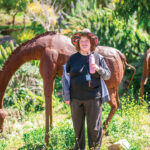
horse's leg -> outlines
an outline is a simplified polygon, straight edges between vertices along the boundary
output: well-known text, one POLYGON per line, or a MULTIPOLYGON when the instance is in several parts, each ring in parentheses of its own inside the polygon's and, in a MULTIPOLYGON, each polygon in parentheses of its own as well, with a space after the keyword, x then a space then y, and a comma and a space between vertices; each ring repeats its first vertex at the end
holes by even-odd
POLYGON ((55 82, 55 78, 53 78, 52 82, 51 86, 52 85, 51 99, 50 104, 50 109, 49 107, 50 111, 49 115, 50 117, 50 126, 52 129, 53 123, 53 117, 52 104, 52 96, 54 89, 55 82))
POLYGON ((108 116, 108 117, 104 123, 103 128, 103 135, 104 135, 108 126, 108 125, 112 118, 114 114, 117 110, 119 106, 119 99, 118 94, 116 89, 112 88, 107 90, 109 90, 110 97, 110 101, 108 102, 111 107, 111 110, 108 116))
POLYGON ((49 126, 52 127, 52 96, 53 88, 54 78, 50 78, 46 79, 44 77, 44 91, 45 99, 46 105, 45 103, 46 109, 45 111, 46 115, 45 113, 46 117, 46 125, 45 140, 46 144, 48 145, 49 139, 49 126), (49 123, 50 120, 50 125, 49 123))
POLYGON ((51 124, 52 127, 52 95, 54 84, 54 79, 56 72, 56 64, 52 62, 50 58, 47 56, 46 56, 44 57, 43 58, 40 63, 40 72, 42 76, 44 85, 44 91, 45 99, 46 105, 45 103, 46 111, 45 109, 46 117, 46 123, 45 140, 46 144, 48 145, 49 141, 49 126, 51 124), (50 124, 49 123, 49 116, 50 118, 50 124))
POLYGON ((4 120, 6 116, 6 114, 4 110, 2 109, 0 109, 0 132, 3 132, 4 124, 4 120))
POLYGON ((141 79, 141 83, 140 86, 141 88, 140 91, 141 89, 140 94, 142 101, 143 101, 144 87, 144 81, 145 80, 141 79))

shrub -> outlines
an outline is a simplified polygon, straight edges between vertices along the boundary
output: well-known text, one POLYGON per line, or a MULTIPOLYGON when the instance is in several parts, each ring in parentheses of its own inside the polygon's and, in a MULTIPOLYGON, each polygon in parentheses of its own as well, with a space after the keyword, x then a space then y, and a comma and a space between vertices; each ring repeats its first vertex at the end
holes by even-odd
MULTIPOLYGON (((63 123, 61 122, 56 125, 52 129, 51 128, 49 133, 50 133, 49 145, 48 149, 51 150, 64 150, 73 148, 74 142, 74 134, 73 129, 70 123, 66 121, 65 124, 63 121, 63 123)), ((28 133, 25 133, 23 137, 25 144, 24 148, 31 149, 42 148, 46 148, 44 141, 45 131, 45 129, 44 128, 41 128, 34 130, 28 133)))
MULTIPOLYGON (((129 96, 125 94, 125 95, 120 98, 120 102, 121 104, 119 109, 118 109, 109 125, 107 131, 108 136, 110 136, 112 141, 112 143, 116 142, 122 139, 126 139, 130 144, 131 146, 130 148, 131 150, 136 149, 144 149, 144 147, 148 146, 148 144, 149 134, 143 134, 147 131, 148 127, 147 125, 149 121, 147 119, 148 115, 149 116, 147 108, 148 106, 149 105, 145 103, 142 105, 139 104, 139 101, 134 99, 134 96, 129 96)), ((102 120, 105 120, 107 117, 108 113, 110 109, 110 108, 107 103, 106 105, 103 106, 103 118, 106 118, 102 120)), ((131 89, 130 93, 134 92, 131 89)))
MULTIPOLYGON (((147 34, 143 34, 143 31, 140 30, 136 28, 137 21, 134 17, 134 15, 126 24, 126 21, 121 18, 116 17, 113 11, 113 10, 107 8, 101 9, 103 8, 96 8, 96 6, 93 6, 93 7, 82 2, 80 6, 77 2, 76 8, 72 8, 71 14, 67 15, 66 14, 66 19, 64 21, 65 26, 64 27, 63 33, 69 36, 78 31, 80 31, 84 28, 88 28, 99 37, 99 45, 108 46, 113 47, 118 49, 125 54, 127 60, 131 65, 135 66, 137 70, 137 75, 136 73, 135 78, 133 81, 133 86, 137 87, 135 93, 138 93, 137 89, 139 89, 140 88, 140 80, 142 72, 142 69, 143 55, 145 52, 150 46, 150 41, 147 34), (137 78, 138 80, 139 82, 137 82, 137 78), (92 9, 89 8, 92 7, 92 9)), ((126 77, 128 81, 131 77, 131 71, 129 70, 127 71, 126 72, 126 77)), ((88 3, 87 0, 86 3, 88 3)))
POLYGON ((12 34, 12 35, 14 38, 16 42, 16 43, 20 44, 27 41, 28 40, 32 39, 35 35, 34 31, 32 30, 26 30, 24 31, 23 30, 13 33, 12 34))
POLYGON ((15 47, 12 41, 11 42, 5 43, 1 45, 0 46, 0 70, 3 64, 7 59, 9 56, 13 51, 15 47))
POLYGON ((26 63, 18 70, 17 71, 9 83, 8 87, 6 90, 6 92, 4 100, 4 106, 7 107, 12 106, 19 109, 20 110, 24 110, 27 112, 32 112, 39 111, 44 109, 44 104, 43 87, 43 83, 41 79, 40 74, 37 67, 36 66, 32 66, 30 63, 26 63))

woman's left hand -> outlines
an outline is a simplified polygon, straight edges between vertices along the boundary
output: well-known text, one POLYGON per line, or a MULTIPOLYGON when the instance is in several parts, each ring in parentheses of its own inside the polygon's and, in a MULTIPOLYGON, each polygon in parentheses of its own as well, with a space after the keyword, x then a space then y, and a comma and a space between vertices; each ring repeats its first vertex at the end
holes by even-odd
POLYGON ((91 67, 97 71, 101 68, 96 64, 91 64, 91 67))

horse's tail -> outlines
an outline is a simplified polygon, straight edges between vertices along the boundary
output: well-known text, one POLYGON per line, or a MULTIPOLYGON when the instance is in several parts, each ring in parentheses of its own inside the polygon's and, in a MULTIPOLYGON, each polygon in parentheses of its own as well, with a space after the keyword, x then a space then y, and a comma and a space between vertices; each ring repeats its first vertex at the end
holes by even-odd
POLYGON ((148 53, 147 52, 146 57, 144 60, 144 65, 146 65, 142 67, 146 69, 144 70, 145 72, 144 71, 145 75, 144 85, 147 83, 149 75, 150 69, 150 65, 149 67, 150 61, 149 63, 150 59, 150 53, 148 53))
POLYGON ((128 85, 127 88, 128 89, 131 83, 131 81, 132 81, 136 71, 135 67, 134 67, 127 63, 126 57, 123 55, 125 54, 123 54, 119 51, 118 51, 121 58, 125 64, 127 66, 132 69, 133 69, 133 73, 128 85))

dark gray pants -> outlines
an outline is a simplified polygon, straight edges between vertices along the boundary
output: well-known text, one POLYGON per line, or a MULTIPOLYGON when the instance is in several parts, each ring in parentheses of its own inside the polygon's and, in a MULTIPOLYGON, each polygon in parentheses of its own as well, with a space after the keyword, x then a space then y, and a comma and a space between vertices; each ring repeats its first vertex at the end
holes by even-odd
POLYGON ((73 123, 75 134, 76 142, 74 150, 85 150, 85 116, 87 119, 87 123, 88 141, 89 149, 94 150, 99 150, 101 145, 102 137, 102 115, 101 100, 80 100, 72 99, 71 104, 70 102, 71 107, 71 111, 73 123))

